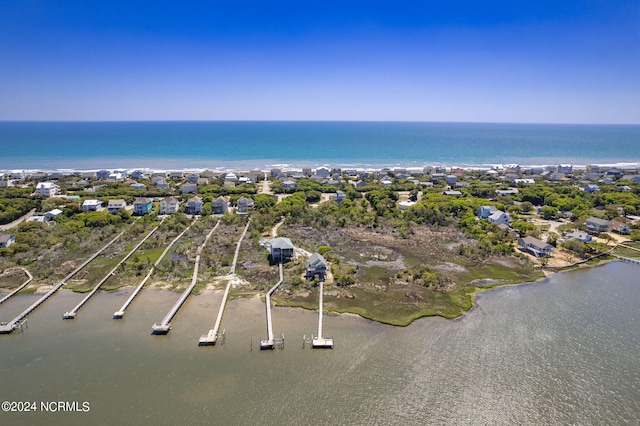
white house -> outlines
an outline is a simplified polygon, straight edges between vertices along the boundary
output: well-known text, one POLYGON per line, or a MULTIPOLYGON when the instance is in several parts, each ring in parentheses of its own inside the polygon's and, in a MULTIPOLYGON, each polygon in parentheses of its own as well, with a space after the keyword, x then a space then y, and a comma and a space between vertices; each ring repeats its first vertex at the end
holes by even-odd
POLYGON ((15 243, 15 238, 13 235, 0 233, 0 248, 8 248, 14 241, 15 243))
POLYGON ((100 209, 102 205, 102 202, 98 200, 85 200, 82 205, 83 212, 86 213, 92 211, 96 211, 100 209))
POLYGON ((59 215, 63 213, 63 211, 59 209, 54 209, 49 211, 44 214, 45 219, 49 220, 53 220, 54 219, 59 215))
POLYGON ((588 243, 592 241, 592 237, 588 233, 581 231, 574 231, 570 233, 565 233, 565 236, 566 240, 576 239, 577 240, 583 243, 588 243))
POLYGON ((120 210, 125 208, 126 204, 125 200, 121 199, 112 199, 108 201, 108 203, 107 208, 109 213, 112 214, 117 214, 120 210))
POLYGON ((167 197, 160 201, 160 214, 163 215, 173 214, 177 212, 179 207, 179 200, 174 197, 167 197))
POLYGON ((52 182, 39 182, 36 187, 36 194, 42 196, 47 197, 51 197, 60 194, 60 187, 56 184, 52 182))
POLYGON ((488 222, 492 224, 500 225, 503 224, 508 225, 511 220, 510 216, 506 213, 502 211, 498 210, 497 210, 488 216, 488 222))

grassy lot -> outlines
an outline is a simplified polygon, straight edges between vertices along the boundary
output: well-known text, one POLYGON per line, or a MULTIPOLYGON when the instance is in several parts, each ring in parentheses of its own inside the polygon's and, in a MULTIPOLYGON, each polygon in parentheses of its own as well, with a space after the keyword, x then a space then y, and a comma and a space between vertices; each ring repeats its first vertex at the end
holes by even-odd
POLYGON ((627 247, 623 247, 619 246, 614 249, 613 254, 629 258, 640 258, 640 246, 640 242, 634 242, 630 243, 625 243, 625 245, 639 249, 637 251, 627 247))

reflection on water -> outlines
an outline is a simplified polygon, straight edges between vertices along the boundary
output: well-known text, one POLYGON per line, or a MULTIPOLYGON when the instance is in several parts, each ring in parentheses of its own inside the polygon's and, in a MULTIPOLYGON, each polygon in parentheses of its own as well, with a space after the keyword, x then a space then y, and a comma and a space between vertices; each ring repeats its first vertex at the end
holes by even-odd
MULTIPOLYGON (((0 424, 78 424, 83 423, 166 424, 309 424, 496 424, 638 424, 640 420, 640 312, 640 284, 634 279, 639 267, 615 262, 600 268, 556 275, 546 282, 494 290, 479 296, 477 308, 455 321, 427 317, 405 328, 386 326, 349 315, 325 315, 325 334, 335 337, 335 350, 302 350, 302 336, 316 331, 317 314, 299 309, 276 308, 273 312, 275 334, 285 333, 286 349, 266 352, 255 350, 266 332, 263 303, 259 299, 229 301, 222 325, 228 332, 224 346, 198 347, 198 338, 213 326, 222 293, 191 296, 173 321, 172 331, 166 336, 151 336, 151 325, 161 319, 179 296, 174 293, 145 289, 120 321, 110 319, 131 292, 99 293, 79 313, 75 320, 63 321, 60 316, 83 297, 63 290, 30 315, 26 332, 0 337, 0 399, 20 401, 89 401, 90 413, 0 413, 0 424)), ((33 296, 19 296, 0 307, 0 320, 5 321, 31 303, 33 296)))

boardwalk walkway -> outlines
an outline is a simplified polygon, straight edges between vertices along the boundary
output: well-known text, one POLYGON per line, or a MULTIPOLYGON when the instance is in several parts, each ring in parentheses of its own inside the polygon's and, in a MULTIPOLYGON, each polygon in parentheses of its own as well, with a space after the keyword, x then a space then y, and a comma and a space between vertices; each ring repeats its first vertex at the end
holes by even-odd
MULTIPOLYGON (((199 340, 199 346, 204 346, 215 345, 218 338, 218 334, 221 321, 228 296, 231 285, 235 282, 235 278, 232 278, 227 284, 219 310, 214 327, 206 335, 202 335, 199 340)), ((250 224, 250 220, 249 219, 237 244, 231 269, 229 275, 235 276, 235 270, 241 245, 242 242, 246 234, 250 224)))
POLYGON ((77 313, 82 306, 94 295, 95 295, 100 288, 111 276, 115 275, 117 269, 133 255, 138 249, 159 227, 155 227, 128 253, 120 260, 116 266, 99 281, 90 293, 84 298, 70 311, 63 313, 63 319, 73 319, 76 317, 77 313))
POLYGON ((131 295, 123 305, 118 311, 114 312, 113 319, 122 319, 126 310, 136 297, 150 278, 157 267, 171 248, 191 227, 195 221, 188 226, 188 227, 175 238, 171 241, 149 271, 145 277, 137 287, 131 295))
POLYGON ((23 268, 19 268, 27 275, 28 279, 17 288, 8 294, 0 300, 0 304, 4 303, 6 301, 16 294, 29 284, 33 279, 33 277, 28 270, 27 270, 23 268))
POLYGON ((160 323, 155 323, 152 327, 152 334, 157 335, 164 335, 168 333, 171 328, 170 322, 191 293, 197 282, 198 272, 201 253, 205 245, 221 222, 219 220, 206 237, 202 245, 198 247, 196 254, 196 259, 191 283, 171 309, 160 323))
POLYGON ((323 289, 324 281, 320 281, 319 296, 319 314, 318 333, 317 337, 312 339, 312 348, 333 348, 333 338, 323 338, 323 289))
POLYGON ((261 340, 260 349, 274 349, 275 345, 275 339, 273 331, 272 323, 271 304, 271 296, 283 281, 283 267, 282 263, 279 263, 279 268, 280 280, 267 292, 266 297, 266 307, 267 329, 268 338, 261 340))
POLYGON ((78 272, 119 239, 124 233, 123 231, 88 259, 59 282, 48 292, 24 311, 11 321, 9 323, 0 325, 0 334, 5 334, 10 333, 14 330, 19 327, 23 320, 25 320, 28 315, 51 296, 78 272))

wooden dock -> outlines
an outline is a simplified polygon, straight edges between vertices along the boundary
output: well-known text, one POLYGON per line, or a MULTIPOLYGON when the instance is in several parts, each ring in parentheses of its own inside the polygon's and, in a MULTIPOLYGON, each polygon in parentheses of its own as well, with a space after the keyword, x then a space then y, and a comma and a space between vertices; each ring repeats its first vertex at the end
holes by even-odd
POLYGON ((333 338, 323 338, 323 286, 324 282, 320 280, 319 291, 319 312, 318 333, 317 337, 313 338, 311 344, 312 348, 318 348, 333 349, 333 338))
POLYGON ((198 272, 201 253, 205 245, 219 225, 220 221, 219 220, 207 235, 202 245, 198 247, 196 254, 196 259, 192 279, 190 284, 178 300, 160 323, 154 323, 152 327, 152 335, 167 335, 171 328, 170 322, 191 293, 197 282, 198 272))
POLYGON ((119 239, 124 233, 123 231, 93 255, 60 281, 53 288, 11 321, 5 324, 0 325, 0 334, 7 334, 19 327, 30 313, 43 303, 58 290, 71 278, 88 264, 119 239))
POLYGON ((619 255, 613 254, 613 256, 622 261, 629 263, 636 264, 640 265, 640 259, 631 258, 625 257, 619 255))
MULTIPOLYGON (((199 346, 208 346, 215 345, 218 338, 218 332, 231 285, 234 283, 235 279, 231 279, 227 284, 218 313, 215 324, 213 329, 209 330, 207 334, 201 336, 199 340, 199 346)), ((246 225, 242 234, 237 244, 231 268, 229 275, 234 276, 237 261, 241 244, 247 232, 250 223, 250 219, 246 225)))
POLYGON ((33 280, 33 276, 31 275, 29 271, 23 268, 19 268, 27 275, 28 279, 17 288, 8 294, 0 300, 0 304, 1 304, 8 300, 13 296, 19 292, 24 288, 33 280))
POLYGON ((63 319, 74 319, 76 316, 79 310, 91 297, 97 293, 100 288, 110 277, 114 275, 118 268, 134 254, 137 250, 159 227, 155 227, 128 253, 120 261, 117 265, 98 282, 91 292, 86 295, 72 310, 64 313, 63 315, 63 319))
POLYGON ((271 296, 283 281, 283 267, 282 263, 279 263, 279 268, 280 280, 267 292, 266 297, 266 307, 267 329, 268 339, 262 339, 260 345, 261 350, 271 349, 275 349, 276 340, 274 336, 272 324, 271 303, 271 296))
POLYGON ((126 310, 136 297, 150 278, 157 267, 171 248, 190 228, 193 223, 192 223, 182 232, 175 238, 169 244, 154 264, 143 280, 141 282, 120 309, 113 314, 113 319, 122 319, 126 310))

